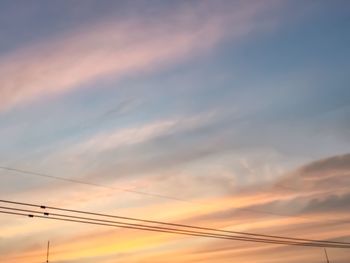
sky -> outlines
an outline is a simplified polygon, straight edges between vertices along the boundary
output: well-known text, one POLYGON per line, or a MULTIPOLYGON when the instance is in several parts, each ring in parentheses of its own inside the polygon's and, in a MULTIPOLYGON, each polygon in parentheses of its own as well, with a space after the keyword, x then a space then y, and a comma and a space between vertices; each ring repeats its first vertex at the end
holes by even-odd
MULTIPOLYGON (((40 204, 177 223, 183 223, 239 231, 317 239, 328 239, 350 242, 350 74, 350 3, 345 0, 326 1, 252 0, 145 1, 79 0, 75 1, 3 0, 0 4, 0 167, 0 199, 40 204), (73 181, 57 180, 46 176, 65 178, 73 181), (21 169, 29 173, 5 169, 21 169)), ((210 239, 27 218, 0 214, 0 261, 10 263, 45 261, 47 239, 51 242, 51 260, 58 263, 175 262, 238 262, 245 263, 286 262, 324 262, 323 249, 307 248, 210 239)), ((331 262, 346 263, 350 257, 350 249, 328 249, 331 262)))

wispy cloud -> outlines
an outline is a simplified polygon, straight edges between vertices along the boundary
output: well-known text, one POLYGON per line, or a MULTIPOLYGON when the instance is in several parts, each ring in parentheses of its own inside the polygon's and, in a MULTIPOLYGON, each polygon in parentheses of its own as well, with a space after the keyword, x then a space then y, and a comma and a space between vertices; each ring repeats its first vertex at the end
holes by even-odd
MULTIPOLYGON (((48 38, 35 29, 31 42, 18 45, 0 58, 0 105, 3 165, 39 173, 45 176, 0 170, 1 182, 0 191, 3 198, 75 209, 241 231, 309 238, 349 241, 350 154, 344 154, 347 144, 333 132, 340 122, 345 122, 347 109, 330 114, 324 117, 325 109, 339 106, 335 101, 340 93, 319 97, 320 86, 325 78, 304 69, 312 64, 302 64, 304 53, 299 53, 304 45, 294 45, 289 38, 302 43, 319 43, 319 39, 312 38, 306 33, 320 27, 302 22, 309 29, 300 31, 290 24, 270 34, 256 34, 266 21, 275 22, 273 9, 280 1, 184 1, 163 4, 143 2, 154 11, 142 11, 138 17, 128 12, 107 18, 102 10, 108 8, 108 4, 84 21, 72 14, 79 23, 69 29, 63 26, 57 29, 66 14, 39 30, 53 29, 48 38), (219 51, 198 62, 191 59, 208 54, 215 50, 219 51), (247 45, 236 46, 248 36, 247 45), (63 177, 69 180, 59 181, 51 177, 63 177), (188 62, 184 67, 172 66, 188 62)), ((7 216, 0 216, 0 262, 42 262, 46 239, 53 241, 52 259, 60 263, 77 262, 165 262, 231 262, 233 258, 241 263, 256 262, 306 262, 315 263, 320 261, 319 250, 225 241, 127 230, 7 216)), ((348 251, 338 251, 333 260, 343 263, 348 261, 348 251)), ((327 67, 323 75, 334 74, 327 67)), ((48 10, 44 6, 39 13, 48 10)))
POLYGON ((155 20, 147 17, 132 18, 127 21, 117 21, 112 19, 68 32, 51 39, 41 41, 26 48, 14 51, 0 58, 0 109, 4 110, 25 102, 47 95, 55 94, 70 90, 82 85, 87 85, 102 78, 110 78, 117 79, 128 74, 149 71, 164 65, 185 59, 211 47, 219 41, 224 35, 239 36, 249 32, 253 26, 255 17, 265 6, 254 2, 240 4, 238 10, 229 5, 225 8, 218 9, 209 14, 212 5, 207 3, 202 5, 181 7, 162 15, 155 20), (230 31, 226 31, 226 27, 230 27, 230 31), (158 21, 168 21, 162 24, 158 21))
MULTIPOLYGON (((241 231, 251 231, 267 234, 276 234, 321 239, 337 239, 346 241, 350 233, 347 229, 350 215, 348 211, 349 192, 328 191, 315 185, 313 191, 308 191, 309 187, 286 191, 278 188, 280 180, 269 186, 260 187, 214 197, 203 197, 197 200, 198 204, 187 205, 176 203, 140 203, 134 206, 130 206, 133 202, 127 201, 129 206, 122 206, 120 196, 110 196, 106 199, 94 198, 94 194, 90 194, 88 199, 84 201, 70 197, 72 206, 90 210, 97 207, 127 215, 148 215, 147 217, 166 221, 183 222, 189 224, 205 225, 241 231), (324 231, 317 231, 320 227, 324 231), (103 204, 108 199, 108 203, 103 204)), ((123 261, 137 260, 141 258, 143 262, 159 262, 169 253, 181 254, 181 257, 173 255, 175 261, 180 259, 185 262, 199 261, 204 262, 212 262, 213 258, 219 258, 224 262, 235 256, 246 263, 258 258, 263 262, 270 262, 272 253, 288 255, 288 262, 294 262, 299 259, 299 254, 280 246, 266 246, 244 243, 231 243, 219 241, 173 236, 163 234, 141 233, 127 230, 105 231, 101 228, 95 230, 89 229, 88 234, 85 226, 77 226, 67 225, 68 229, 75 228, 75 234, 59 238, 52 255, 63 262, 76 260, 83 262, 92 258, 99 259, 103 262, 108 262, 117 256, 123 261), (123 246, 117 245, 121 238, 125 241, 123 246)), ((292 176, 297 180, 308 180, 301 173, 305 167, 330 165, 334 174, 349 172, 349 168, 336 164, 348 156, 344 155, 316 161, 298 168, 285 176, 286 180, 292 176)), ((52 234, 60 231, 61 224, 33 223, 33 228, 26 227, 25 234, 36 232, 38 236, 47 235, 50 228, 52 234)), ((23 247, 21 253, 34 261, 40 257, 40 247, 23 247)), ((24 230, 7 222, 10 227, 5 233, 8 237, 12 233, 19 233, 24 230)), ((181 182, 167 181, 169 188, 183 189, 181 182)), ((196 187, 200 181, 192 179, 186 181, 186 187, 196 187)), ((337 259, 341 260, 346 257, 346 251, 339 251, 337 259)), ((310 262, 316 262, 317 256, 309 254, 310 262)), ((322 172, 327 173, 327 170, 318 170, 320 178, 324 178, 322 172)), ((9 249, 14 244, 4 247, 8 251, 14 251, 9 249)), ((150 178, 150 184, 157 183, 150 178)), ((340 189, 335 184, 332 189, 340 189)), ((216 184, 214 179, 211 184, 216 184)), ((77 194, 83 196, 83 192, 77 194)), ((61 188, 60 192, 65 193, 61 188)))

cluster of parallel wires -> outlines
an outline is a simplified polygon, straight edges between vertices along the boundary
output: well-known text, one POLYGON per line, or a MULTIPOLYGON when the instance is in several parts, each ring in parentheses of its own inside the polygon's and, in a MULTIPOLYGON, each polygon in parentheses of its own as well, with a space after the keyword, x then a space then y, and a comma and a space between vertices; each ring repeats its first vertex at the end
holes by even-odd
POLYGON ((350 243, 346 242, 341 242, 326 240, 319 240, 291 237, 243 232, 220 229, 190 225, 165 222, 129 217, 90 212, 85 211, 40 205, 28 203, 5 200, 0 200, 3 205, 0 206, 0 213, 4 214, 28 217, 79 223, 93 225, 113 227, 147 231, 175 234, 198 237, 202 237, 236 241, 256 242, 257 243, 312 247, 337 248, 350 248, 350 243))

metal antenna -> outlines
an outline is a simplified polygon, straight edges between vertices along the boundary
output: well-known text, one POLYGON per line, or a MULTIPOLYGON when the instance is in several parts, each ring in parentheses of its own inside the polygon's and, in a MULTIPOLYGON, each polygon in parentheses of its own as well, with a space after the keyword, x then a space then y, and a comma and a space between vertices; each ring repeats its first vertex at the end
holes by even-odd
POLYGON ((328 263, 330 263, 326 249, 325 247, 324 250, 325 254, 327 262, 328 263))
POLYGON ((49 251, 50 245, 50 241, 48 241, 47 248, 47 258, 46 263, 49 263, 49 251))

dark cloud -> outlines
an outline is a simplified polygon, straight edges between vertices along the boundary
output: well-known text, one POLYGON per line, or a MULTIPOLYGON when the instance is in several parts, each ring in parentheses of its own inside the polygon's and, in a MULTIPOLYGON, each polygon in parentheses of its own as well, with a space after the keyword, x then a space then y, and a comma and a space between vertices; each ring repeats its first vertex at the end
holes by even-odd
POLYGON ((299 171, 299 173, 303 176, 315 176, 320 177, 329 175, 331 173, 337 173, 350 172, 350 153, 342 155, 340 155, 316 161, 302 167, 299 171))
MULTIPOLYGON (((273 200, 267 201, 256 205, 250 204, 239 209, 230 207, 214 213, 209 213, 195 218, 195 220, 204 221, 223 221, 252 220, 259 218, 272 216, 289 217, 296 217, 307 218, 307 214, 320 213, 334 213, 334 216, 329 216, 336 219, 337 213, 350 211, 350 192, 345 192, 347 187, 350 187, 350 154, 346 154, 315 161, 306 165, 287 175, 283 179, 278 181, 271 189, 255 189, 255 193, 251 192, 250 194, 255 195, 264 193, 271 194, 273 200), (316 173, 320 176, 319 180, 309 180, 307 174, 316 173), (332 176, 324 176, 331 172, 332 176)), ((244 195, 244 191, 234 194, 238 197, 244 195)))
POLYGON ((350 210, 350 192, 342 195, 332 195, 327 197, 323 199, 312 199, 304 209, 303 212, 307 213, 320 212, 349 212, 350 210))
POLYGON ((346 188, 350 185, 350 154, 346 154, 342 155, 339 155, 315 161, 305 165, 289 173, 283 177, 275 184, 275 188, 284 188, 289 191, 299 192, 322 191, 331 191, 329 190, 337 191, 346 188))

